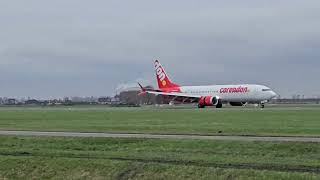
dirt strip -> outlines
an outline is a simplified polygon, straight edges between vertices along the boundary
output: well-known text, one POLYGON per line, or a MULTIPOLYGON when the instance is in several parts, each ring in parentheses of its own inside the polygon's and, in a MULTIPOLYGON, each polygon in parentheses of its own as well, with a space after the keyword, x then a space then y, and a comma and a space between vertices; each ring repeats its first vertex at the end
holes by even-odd
POLYGON ((275 137, 269 136, 220 136, 198 135, 183 135, 161 134, 141 134, 119 133, 93 133, 71 132, 51 132, 29 131, 0 131, 0 135, 4 135, 27 136, 42 136, 65 137, 94 137, 117 138, 131 138, 154 139, 178 139, 201 140, 219 140, 242 141, 253 141, 276 142, 309 142, 320 143, 320 137, 283 137, 279 136, 275 137))

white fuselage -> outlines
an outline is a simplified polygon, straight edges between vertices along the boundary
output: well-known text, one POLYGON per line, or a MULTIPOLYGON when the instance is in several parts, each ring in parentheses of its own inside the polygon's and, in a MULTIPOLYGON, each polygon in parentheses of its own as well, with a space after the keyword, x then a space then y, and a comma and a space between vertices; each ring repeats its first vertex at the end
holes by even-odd
POLYGON ((201 86, 184 86, 180 87, 180 89, 181 93, 188 94, 195 96, 195 95, 202 96, 216 96, 220 97, 223 101, 230 102, 255 102, 260 103, 260 102, 269 100, 277 96, 276 93, 269 88, 265 86, 261 85, 249 84, 241 84, 239 85, 223 85, 201 86))

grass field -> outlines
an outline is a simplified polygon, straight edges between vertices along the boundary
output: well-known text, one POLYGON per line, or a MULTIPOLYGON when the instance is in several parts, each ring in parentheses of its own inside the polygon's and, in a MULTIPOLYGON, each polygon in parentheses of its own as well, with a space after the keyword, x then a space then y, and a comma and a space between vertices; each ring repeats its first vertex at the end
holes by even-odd
MULTIPOLYGON (((215 141, 203 140, 177 140, 104 138, 35 137, 0 136, 0 179, 245 179, 320 179, 320 143, 270 142, 215 141)), ((96 106, 86 106, 82 107, 60 107, 46 108, 36 107, 28 108, 18 107, 8 108, 4 107, 0 108, 0 130, 7 130, 70 131, 95 132, 156 133, 187 134, 256 135, 315 136, 320 136, 320 107, 274 107, 261 110, 257 108, 206 109, 178 108, 111 108, 96 106)))
POLYGON ((253 135, 271 135, 276 136, 280 135, 289 136, 320 136, 320 106, 293 108, 295 107, 268 108, 261 110, 258 108, 253 109, 241 108, 216 110, 218 109, 206 109, 202 110, 189 108, 189 109, 142 108, 132 108, 78 107, 46 108, 0 108, 0 130, 29 130, 52 131, 103 132, 150 133, 189 134, 253 135))
POLYGON ((0 177, 12 179, 24 178, 45 179, 51 178, 64 179, 176 179, 292 179, 320 179, 320 144, 312 143, 294 143, 248 142, 180 140, 125 139, 95 138, 27 137, 0 136, 0 177))

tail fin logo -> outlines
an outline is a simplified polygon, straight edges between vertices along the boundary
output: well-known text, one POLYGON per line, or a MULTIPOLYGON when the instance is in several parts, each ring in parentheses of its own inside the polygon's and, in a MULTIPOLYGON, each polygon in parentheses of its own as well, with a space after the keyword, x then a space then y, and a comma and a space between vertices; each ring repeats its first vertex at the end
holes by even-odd
POLYGON ((161 82, 163 86, 166 86, 167 84, 166 80, 165 82, 166 76, 165 72, 164 72, 162 67, 160 63, 157 61, 155 63, 156 73, 158 77, 158 78, 161 82))
POLYGON ((170 89, 172 92, 173 90, 177 92, 181 90, 179 88, 180 86, 172 82, 171 81, 166 73, 164 68, 158 60, 156 60, 155 63, 155 68, 157 80, 158 85, 159 89, 170 89))

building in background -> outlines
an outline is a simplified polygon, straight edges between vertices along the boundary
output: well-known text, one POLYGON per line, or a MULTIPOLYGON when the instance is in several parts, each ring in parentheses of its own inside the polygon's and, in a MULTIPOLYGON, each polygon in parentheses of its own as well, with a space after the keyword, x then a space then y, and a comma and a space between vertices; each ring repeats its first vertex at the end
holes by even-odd
POLYGON ((98 104, 102 104, 106 105, 107 104, 111 104, 112 98, 110 97, 99 97, 97 101, 98 101, 98 104))
POLYGON ((9 100, 8 98, 4 104, 9 105, 14 105, 18 104, 18 101, 17 100, 13 98, 9 98, 9 100))

